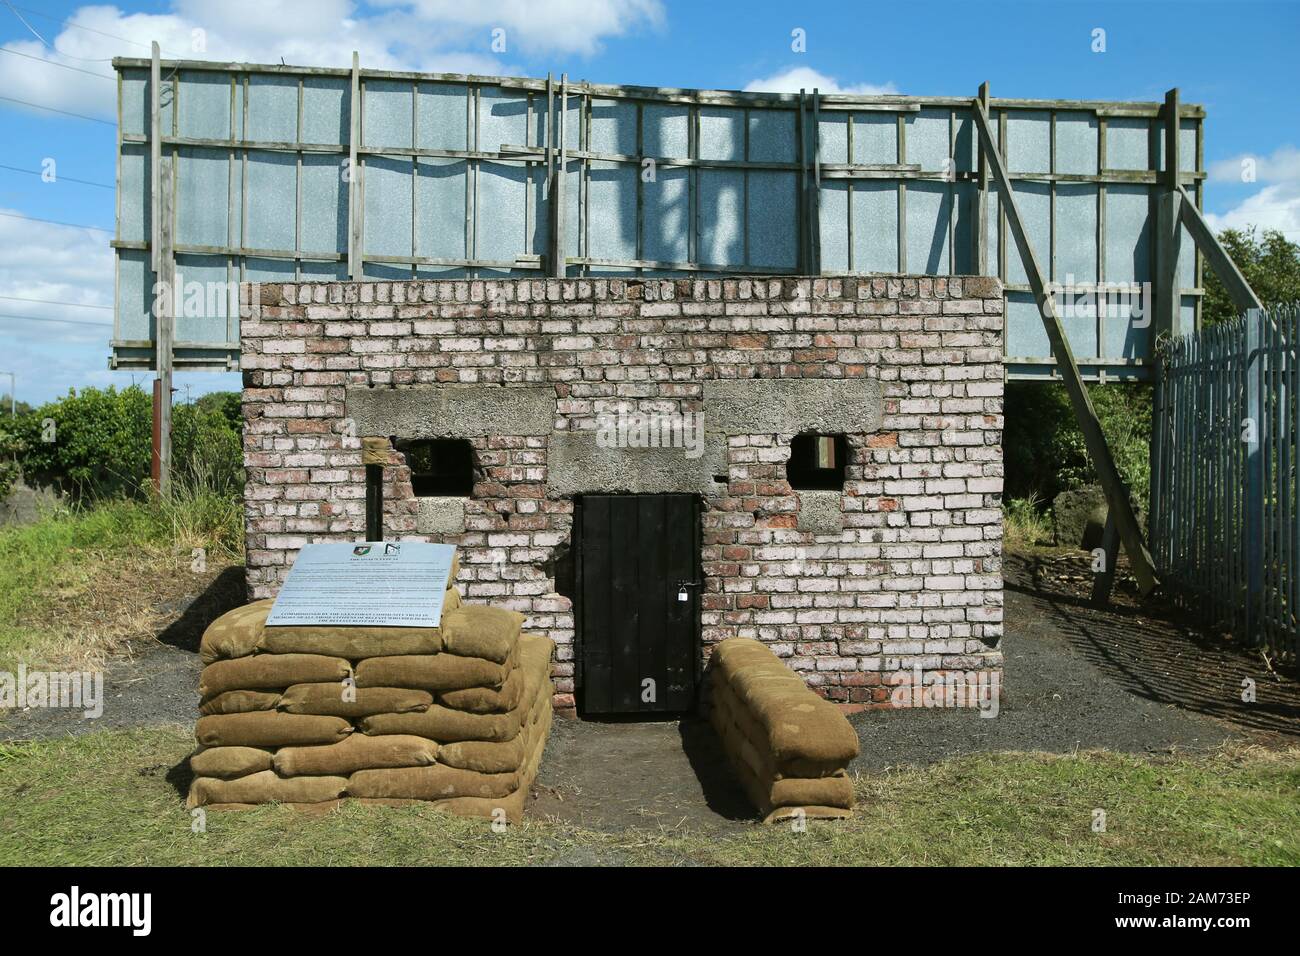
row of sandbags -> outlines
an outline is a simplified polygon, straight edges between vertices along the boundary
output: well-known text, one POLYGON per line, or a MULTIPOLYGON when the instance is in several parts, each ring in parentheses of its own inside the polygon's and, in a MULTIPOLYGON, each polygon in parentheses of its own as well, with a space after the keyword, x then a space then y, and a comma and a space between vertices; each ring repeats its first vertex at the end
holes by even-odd
POLYGON ((768 823, 786 819, 800 812, 811 818, 847 817, 853 804, 853 784, 845 768, 860 752, 857 734, 837 706, 819 697, 762 642, 746 638, 730 638, 716 645, 709 660, 710 717, 744 790, 768 823))
POLYGON ((270 600, 235 609, 214 622, 203 636, 200 717, 195 728, 200 750, 193 756, 189 805, 230 808, 273 802, 320 805, 346 797, 387 802, 426 801, 453 812, 519 821, 550 728, 552 687, 549 671, 554 644, 545 637, 521 634, 522 614, 480 605, 461 605, 457 592, 449 589, 440 628, 265 626, 270 600))

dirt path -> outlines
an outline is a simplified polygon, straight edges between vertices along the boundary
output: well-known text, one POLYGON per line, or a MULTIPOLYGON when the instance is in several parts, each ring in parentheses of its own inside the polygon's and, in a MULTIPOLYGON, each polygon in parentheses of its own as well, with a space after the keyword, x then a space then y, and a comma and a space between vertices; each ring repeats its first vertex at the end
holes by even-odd
MULTIPOLYGON (((1086 557, 1007 556, 1005 663, 1003 704, 994 719, 969 710, 907 710, 864 712, 850 717, 862 740, 862 754, 852 768, 862 774, 901 764, 925 764, 961 754, 1007 750, 1066 752, 1094 747, 1136 753, 1205 750, 1235 739, 1271 745, 1300 741, 1300 681, 1270 674, 1259 656, 1165 618, 1148 617, 1125 592, 1110 609, 1093 609, 1079 593, 1086 575, 1077 573, 1086 557), (1241 701, 1241 681, 1255 680, 1259 699, 1251 705, 1241 701)), ((556 720, 530 810, 603 830, 725 829, 746 826, 753 816, 729 773, 712 731, 698 718, 660 723, 556 720)), ((42 710, 10 714, 0 721, 0 738, 50 737, 93 730, 194 721, 199 663, 196 652, 203 625, 238 600, 239 587, 221 578, 192 601, 176 608, 174 619, 156 642, 141 641, 133 658, 116 662, 108 671, 104 717, 91 721, 68 711, 42 710)))

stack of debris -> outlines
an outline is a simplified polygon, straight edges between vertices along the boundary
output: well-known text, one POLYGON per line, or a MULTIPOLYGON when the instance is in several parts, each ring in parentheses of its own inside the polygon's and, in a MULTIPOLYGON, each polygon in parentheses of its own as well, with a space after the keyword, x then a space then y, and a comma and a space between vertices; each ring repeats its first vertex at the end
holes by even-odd
POLYGON ((845 767, 860 752, 857 735, 838 707, 816 695, 761 642, 743 637, 719 642, 710 659, 710 716, 746 794, 770 823, 802 813, 808 817, 833 818, 849 816, 853 801, 853 786, 845 767))
POLYGON ((549 671, 554 644, 543 636, 521 634, 522 614, 480 605, 462 605, 454 588, 447 593, 440 627, 266 626, 272 601, 262 601, 230 611, 212 624, 202 637, 201 716, 195 729, 200 749, 192 758, 191 806, 234 808, 273 802, 320 805, 346 797, 385 803, 427 801, 450 812, 518 822, 550 728, 552 687, 549 671))

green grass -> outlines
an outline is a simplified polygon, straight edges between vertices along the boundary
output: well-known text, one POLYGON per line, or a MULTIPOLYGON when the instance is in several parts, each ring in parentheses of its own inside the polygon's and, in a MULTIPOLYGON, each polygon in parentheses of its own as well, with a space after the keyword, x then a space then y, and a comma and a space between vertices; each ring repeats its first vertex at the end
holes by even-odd
POLYGON ((1031 493, 1030 497, 1007 500, 1003 506, 1004 540, 1008 546, 1019 547, 1031 547, 1051 544, 1054 536, 1051 517, 1044 509, 1043 502, 1031 493))
POLYGON ((207 815, 207 832, 195 833, 171 778, 191 750, 192 738, 185 728, 96 733, 51 741, 0 744, 0 865, 255 865, 444 864, 515 865, 567 861, 637 864, 828 865, 1041 865, 1296 865, 1300 863, 1300 751, 1230 750, 1206 756, 1151 759, 1098 752, 1064 756, 1001 754, 956 759, 928 768, 910 768, 877 774, 859 781, 859 807, 850 821, 811 824, 798 834, 787 825, 730 825, 704 832, 639 830, 607 835, 570 824, 532 818, 503 834, 493 833, 485 821, 448 817, 426 808, 395 809, 348 804, 320 816, 278 807, 207 815), (1093 809, 1107 810, 1106 833, 1092 832, 1093 809))
POLYGON ((147 596, 147 585, 167 572, 189 568, 192 548, 206 548, 209 563, 235 558, 240 551, 241 510, 238 500, 194 486, 181 486, 168 501, 113 499, 89 506, 56 508, 31 525, 0 529, 0 669, 11 669, 21 660, 33 665, 78 658, 77 649, 91 654, 111 648, 114 635, 130 624, 114 618, 139 613, 138 602, 147 596), (146 572, 136 576, 142 587, 121 587, 121 581, 133 568, 146 572))

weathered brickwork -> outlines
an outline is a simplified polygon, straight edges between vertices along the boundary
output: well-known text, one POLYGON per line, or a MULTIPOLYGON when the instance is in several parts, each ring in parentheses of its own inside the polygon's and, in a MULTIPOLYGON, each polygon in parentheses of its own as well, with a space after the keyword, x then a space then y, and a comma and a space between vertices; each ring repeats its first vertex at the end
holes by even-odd
MULTIPOLYGON (((248 586, 252 598, 274 595, 298 548, 310 541, 357 539, 364 535, 364 469, 344 397, 349 386, 399 387, 450 382, 554 387, 556 432, 595 427, 598 416, 627 408, 657 412, 700 411, 705 379, 878 379, 883 391, 883 416, 873 430, 847 435, 851 453, 842 500, 842 531, 826 530, 826 501, 800 531, 800 499, 785 480, 792 433, 726 436, 727 484, 714 484, 703 505, 703 648, 732 635, 761 638, 830 700, 887 706, 895 684, 926 674, 1000 670, 1002 430, 1001 289, 996 279, 901 277, 677 280, 464 280, 244 286, 242 297, 248 586)), ((385 489, 386 535, 454 542, 463 553, 459 584, 466 598, 515 607, 558 643, 556 706, 573 706, 571 600, 555 592, 554 560, 569 544, 574 502, 547 492, 549 435, 472 437, 477 469, 462 534, 418 535, 419 503, 399 452, 385 489)))

